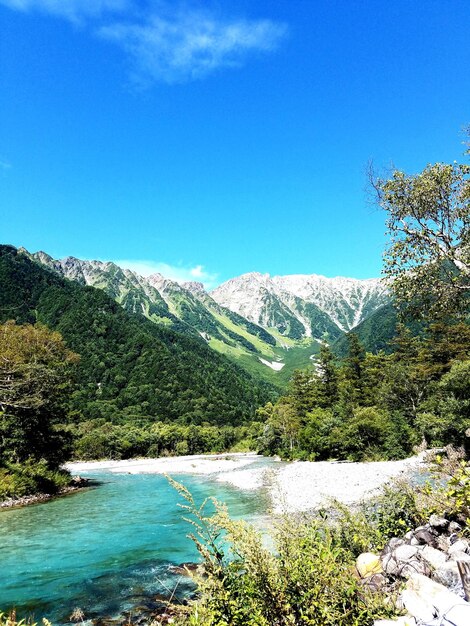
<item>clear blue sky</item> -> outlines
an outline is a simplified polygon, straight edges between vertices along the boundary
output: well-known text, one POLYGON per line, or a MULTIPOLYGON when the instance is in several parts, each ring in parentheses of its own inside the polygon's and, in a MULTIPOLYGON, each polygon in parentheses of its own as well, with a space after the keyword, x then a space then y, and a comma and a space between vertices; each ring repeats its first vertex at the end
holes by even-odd
POLYGON ((211 284, 251 270, 274 274, 305 273, 367 277, 379 275, 384 244, 384 216, 367 204, 365 168, 370 158, 380 167, 392 163, 409 171, 417 171, 429 162, 463 159, 461 126, 470 123, 470 2, 463 0, 235 0, 177 2, 132 0, 0 0, 0 179, 1 241, 62 256, 142 262, 174 276, 201 278, 211 284))

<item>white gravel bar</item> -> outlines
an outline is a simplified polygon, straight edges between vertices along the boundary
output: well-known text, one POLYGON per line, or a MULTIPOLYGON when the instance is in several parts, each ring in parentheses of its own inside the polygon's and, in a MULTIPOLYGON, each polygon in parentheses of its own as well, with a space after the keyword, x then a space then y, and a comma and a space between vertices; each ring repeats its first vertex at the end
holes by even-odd
POLYGON ((101 469, 117 473, 153 473, 174 475, 183 474, 206 475, 209 479, 227 483, 243 490, 253 490, 264 488, 270 496, 273 513, 300 512, 319 508, 333 498, 345 504, 354 504, 371 495, 384 484, 390 480, 419 470, 425 464, 422 455, 399 461, 369 462, 293 462, 287 463, 274 460, 267 468, 258 462, 264 458, 251 453, 203 455, 117 461, 78 462, 67 464, 67 468, 75 474, 101 469), (249 466, 258 463, 254 468, 249 466))

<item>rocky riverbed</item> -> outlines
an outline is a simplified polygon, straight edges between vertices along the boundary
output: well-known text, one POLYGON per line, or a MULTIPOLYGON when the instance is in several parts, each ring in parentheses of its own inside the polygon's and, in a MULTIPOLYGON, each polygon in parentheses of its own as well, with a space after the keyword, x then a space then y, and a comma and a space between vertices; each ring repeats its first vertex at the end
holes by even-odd
POLYGON ((54 494, 40 493, 10 498, 4 501, 0 502, 0 509, 19 507, 45 502, 55 498, 71 494, 77 491, 91 486, 91 481, 80 476, 74 476, 70 485, 61 489, 60 491, 54 494))
POLYGON ((365 588, 373 592, 378 590, 388 592, 393 596, 398 586, 406 581, 405 587, 398 596, 398 607, 408 614, 395 620, 377 620, 374 626, 469 626, 470 622, 470 572, 470 542, 466 537, 464 519, 460 523, 432 514, 427 524, 409 531, 404 536, 391 538, 380 554, 364 553, 359 556, 356 562, 357 571, 365 588))

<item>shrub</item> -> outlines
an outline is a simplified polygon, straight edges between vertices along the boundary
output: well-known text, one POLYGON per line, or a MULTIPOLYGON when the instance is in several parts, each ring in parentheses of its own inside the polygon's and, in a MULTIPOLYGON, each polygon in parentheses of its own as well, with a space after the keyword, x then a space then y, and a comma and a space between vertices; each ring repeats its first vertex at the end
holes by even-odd
POLYGON ((354 574, 354 559, 348 550, 339 545, 331 528, 320 520, 297 520, 287 517, 280 522, 273 533, 274 550, 268 549, 264 544, 262 535, 244 521, 232 521, 225 508, 215 502, 216 513, 208 517, 205 512, 206 502, 197 507, 190 493, 182 486, 172 482, 187 503, 182 507, 192 516, 189 520, 196 531, 192 536, 204 560, 203 568, 204 574, 198 580, 200 594, 180 623, 195 626, 366 626, 372 625, 374 617, 390 615, 393 611, 380 594, 373 597, 363 589, 354 574))
POLYGON ((36 462, 31 459, 22 464, 7 463, 4 468, 0 468, 0 500, 22 497, 38 493, 42 493, 55 494, 70 483, 70 475, 67 471, 61 470, 51 470, 45 461, 36 462))

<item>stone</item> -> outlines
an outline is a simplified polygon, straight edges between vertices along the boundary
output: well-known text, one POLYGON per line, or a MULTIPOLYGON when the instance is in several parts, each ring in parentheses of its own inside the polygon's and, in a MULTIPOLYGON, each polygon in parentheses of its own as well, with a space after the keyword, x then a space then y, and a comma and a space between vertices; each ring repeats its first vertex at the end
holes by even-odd
POLYGON ((404 539, 408 542, 414 537, 414 532, 415 531, 411 530, 404 535, 404 539))
POLYGON ((405 570, 405 566, 409 565, 411 561, 415 561, 418 553, 418 548, 404 543, 403 545, 399 546, 394 550, 383 555, 381 561, 383 569, 387 574, 398 576, 404 576, 408 575, 408 566, 405 570))
POLYGON ((470 561, 470 556, 467 552, 457 551, 452 553, 451 558, 453 561, 458 562, 465 562, 469 563, 470 561))
POLYGON ((449 537, 445 535, 439 535, 437 538, 433 547, 435 547, 444 552, 447 552, 451 544, 450 541, 449 537))
POLYGON ((442 622, 443 625, 468 626, 470 623, 470 604, 466 602, 467 606, 461 603, 453 605, 450 609, 448 609, 445 615, 445 621, 442 622))
POLYGON ((359 555, 356 561, 356 568, 361 578, 365 578, 374 574, 383 572, 380 557, 372 553, 363 553, 359 555))
POLYGON ((452 543, 452 544, 448 549, 448 554, 452 556, 457 553, 465 553, 468 549, 468 542, 462 539, 460 539, 452 543))
POLYGON ((460 575, 456 561, 448 561, 444 566, 433 571, 431 575, 432 580, 448 588, 454 588, 458 587, 461 583, 460 575))
MULTIPOLYGON (((456 594, 450 591, 444 586, 426 577, 417 574, 409 578, 407 582, 407 591, 412 591, 425 602, 436 609, 439 616, 449 615, 449 611, 458 606, 464 607, 466 611, 466 621, 452 622, 447 623, 459 626, 467 626, 470 622, 468 620, 470 604, 466 602, 456 594)), ((444 625, 446 623, 443 619, 436 623, 444 625)))
POLYGON ((392 553, 396 559, 402 561, 406 561, 414 557, 418 554, 418 548, 414 546, 410 546, 406 544, 397 547, 392 553))
POLYGON ((418 592, 413 589, 405 589, 401 595, 404 606, 407 611, 420 622, 428 623, 436 619, 437 613, 433 605, 424 598, 418 592))
POLYGON ((462 526, 458 523, 454 521, 453 521, 449 523, 448 529, 449 533, 458 533, 462 531, 462 526))
POLYGON ((388 545, 391 550, 393 550, 400 546, 405 544, 406 543, 404 539, 396 537, 394 537, 389 540, 387 545, 388 545))
POLYGON ((387 584, 387 579, 384 575, 380 573, 376 573, 366 578, 362 579, 361 583, 363 587, 368 589, 373 592, 381 591, 387 584))
POLYGON ((446 518, 440 517, 435 514, 434 514, 430 516, 429 521, 429 525, 434 528, 441 530, 443 530, 447 528, 449 524, 449 522, 446 518))
POLYGON ((434 569, 436 570, 444 566, 448 559, 447 554, 439 550, 428 545, 426 545, 421 549, 420 554, 421 558, 427 563, 434 569))
POLYGON ((420 545, 430 545, 435 548, 437 544, 435 535, 427 529, 422 529, 415 531, 414 536, 420 545))

